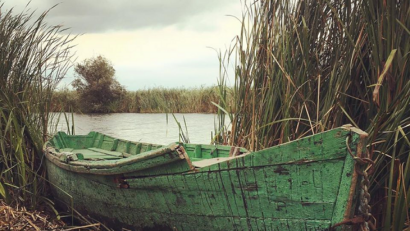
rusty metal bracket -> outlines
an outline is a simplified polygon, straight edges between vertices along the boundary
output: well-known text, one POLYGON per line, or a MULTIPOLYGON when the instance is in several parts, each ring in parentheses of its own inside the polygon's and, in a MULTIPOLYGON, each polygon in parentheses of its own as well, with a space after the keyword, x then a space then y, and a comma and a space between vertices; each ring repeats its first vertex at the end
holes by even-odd
POLYGON ((362 179, 360 185, 361 189, 360 190, 360 204, 358 209, 362 216, 363 220, 360 225, 360 229, 364 231, 374 230, 374 226, 369 219, 372 218, 370 202, 371 198, 369 191, 370 186, 369 175, 373 173, 374 161, 369 158, 369 154, 366 150, 366 156, 364 157, 355 156, 352 151, 350 147, 351 137, 349 134, 346 138, 346 146, 349 153, 355 161, 355 169, 356 173, 362 176, 362 179))
POLYGON ((114 178, 114 182, 117 186, 117 188, 121 188, 126 189, 130 188, 130 187, 126 179, 125 180, 122 176, 118 176, 114 178))

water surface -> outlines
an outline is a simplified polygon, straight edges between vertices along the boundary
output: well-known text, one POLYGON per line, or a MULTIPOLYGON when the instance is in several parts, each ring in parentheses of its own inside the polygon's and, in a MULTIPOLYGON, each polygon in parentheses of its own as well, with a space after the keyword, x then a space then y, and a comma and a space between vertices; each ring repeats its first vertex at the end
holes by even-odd
MULTIPOLYGON (((174 118, 171 114, 168 114, 168 123, 166 114, 161 113, 157 114, 122 113, 100 114, 80 114, 74 113, 74 124, 75 134, 80 135, 88 134, 91 131, 97 131, 118 138, 133 141, 161 144, 168 144, 172 142, 179 141, 179 130, 174 118)), ((192 143, 202 143, 206 144, 211 142, 211 134, 214 130, 214 122, 218 120, 215 114, 201 114, 192 113, 188 114, 174 114, 185 132, 184 117, 187 125, 189 138, 192 143)), ((57 127, 57 131, 67 131, 67 124, 63 115, 60 115, 57 127)), ((71 114, 66 114, 69 118, 71 127, 71 114)))

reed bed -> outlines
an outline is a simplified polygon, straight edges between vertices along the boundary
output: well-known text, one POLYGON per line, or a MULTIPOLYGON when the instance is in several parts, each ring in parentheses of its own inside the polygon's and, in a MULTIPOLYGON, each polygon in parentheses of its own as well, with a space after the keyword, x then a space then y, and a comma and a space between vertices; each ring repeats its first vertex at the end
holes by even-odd
MULTIPOLYGON (((227 104, 222 94, 220 101, 220 113, 231 118, 232 128, 227 140, 233 145, 243 146, 251 150, 258 150, 350 123, 364 130, 369 134, 367 146, 369 157, 375 162, 368 171, 370 173, 371 213, 368 219, 371 224, 381 230, 404 230, 409 225, 410 171, 409 167, 410 137, 410 2, 406 0, 383 1, 335 0, 318 0, 292 1, 279 0, 275 1, 260 1, 245 3, 241 19, 242 28, 232 48, 220 55, 222 70, 230 68, 234 62, 235 74, 235 84, 233 88, 233 104, 227 104)), ((221 71, 221 92, 226 88, 224 81, 227 77, 226 71, 221 71)), ((224 127, 223 123, 218 127, 224 127)))
MULTIPOLYGON (((217 107, 211 103, 219 100, 218 88, 215 86, 212 87, 202 87, 189 89, 185 88, 156 88, 125 92, 127 93, 118 100, 110 103, 108 107, 110 113, 120 113, 124 112, 135 113, 217 113, 217 107)), ((53 111, 67 111, 82 112, 83 110, 78 102, 79 100, 78 94, 74 91, 65 90, 61 90, 55 92, 52 102, 53 111)))
POLYGON ((48 138, 49 129, 54 120, 53 113, 50 113, 52 97, 57 85, 65 75, 72 62, 73 55, 70 45, 76 36, 62 36, 61 32, 65 29, 61 26, 47 26, 43 21, 49 11, 43 13, 38 19, 33 18, 33 13, 26 11, 19 14, 14 14, 13 10, 5 11, 0 3, 0 130, 0 230, 111 230, 98 222, 83 216, 71 208, 69 214, 63 211, 57 211, 52 200, 48 198, 49 192, 47 185, 42 149, 44 141, 48 138), (68 219, 68 223, 72 225, 74 220, 84 226, 71 226, 62 221, 64 217, 68 219))
POLYGON ((60 33, 65 29, 60 26, 47 26, 43 21, 48 12, 44 13, 36 20, 31 12, 24 12, 15 15, 11 9, 7 11, 0 5, 0 126, 0 195, 7 203, 24 205, 31 209, 41 202, 53 205, 45 196, 46 190, 44 162, 42 151, 42 146, 48 134, 48 125, 52 119, 49 113, 52 94, 57 84, 65 74, 70 65, 70 60, 72 56, 70 52, 70 43, 76 36, 61 36, 60 33))
POLYGON ((175 88, 173 89, 157 88, 137 91, 132 94, 134 108, 129 111, 144 112, 160 112, 183 113, 201 112, 202 113, 216 113, 216 107, 211 104, 211 102, 217 100, 218 96, 216 93, 216 87, 202 87, 200 88, 187 89, 185 88, 175 88))

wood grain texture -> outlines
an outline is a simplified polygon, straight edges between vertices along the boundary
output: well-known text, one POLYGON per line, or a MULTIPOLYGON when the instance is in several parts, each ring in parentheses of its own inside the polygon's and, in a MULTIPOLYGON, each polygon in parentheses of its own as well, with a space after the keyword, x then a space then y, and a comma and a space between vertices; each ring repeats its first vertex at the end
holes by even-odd
MULTIPOLYGON (((323 230, 352 216, 354 212, 353 199, 357 186, 357 176, 354 170, 354 162, 347 150, 346 139, 350 139, 350 147, 355 154, 360 154, 364 146, 365 133, 347 126, 253 153, 242 150, 240 155, 231 157, 205 167, 193 169, 189 163, 191 158, 198 160, 229 157, 232 147, 223 146, 183 144, 186 152, 178 161, 146 168, 136 171, 129 171, 125 174, 113 172, 105 175, 84 174, 76 169, 92 161, 83 160, 64 163, 72 168, 62 168, 51 155, 47 155, 47 168, 54 195, 68 205, 73 197, 74 208, 93 215, 112 225, 120 231, 122 227, 134 230, 308 230, 323 230), (126 183, 127 188, 120 187, 126 183)), ((57 146, 68 148, 69 143, 99 145, 103 139, 101 147, 111 150, 116 140, 102 135, 91 134, 85 141, 78 141, 76 136, 64 144, 60 140, 54 141, 57 146)), ((118 140, 114 152, 128 151, 136 156, 140 155, 144 156, 148 152, 134 153, 139 145, 118 140)), ((104 168, 104 162, 112 163, 119 160, 94 161, 99 168, 104 168)), ((167 148, 153 146, 158 151, 167 148)), ((150 145, 145 145, 145 150, 149 149, 150 145)), ((129 165, 138 165, 138 161, 129 165)))

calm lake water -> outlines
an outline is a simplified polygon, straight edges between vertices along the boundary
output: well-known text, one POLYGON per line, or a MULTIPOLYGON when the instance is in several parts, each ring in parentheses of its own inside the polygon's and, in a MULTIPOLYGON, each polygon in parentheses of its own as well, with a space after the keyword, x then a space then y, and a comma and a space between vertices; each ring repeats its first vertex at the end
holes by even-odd
MULTIPOLYGON (((87 134, 91 131, 97 131, 118 138, 133 141, 161 144, 168 144, 172 142, 179 141, 179 131, 178 126, 172 114, 168 114, 168 123, 166 114, 148 114, 126 113, 96 114, 78 114, 74 113, 74 126, 76 135, 82 135, 87 134)), ((187 125, 189 138, 192 143, 211 143, 211 134, 214 130, 214 124, 217 119, 216 114, 199 114, 193 113, 191 114, 174 114, 185 132, 184 117, 187 125)), ((62 113, 56 126, 58 131, 67 131, 67 124, 62 113)), ((66 113, 70 121, 71 127, 71 113, 66 113)))

